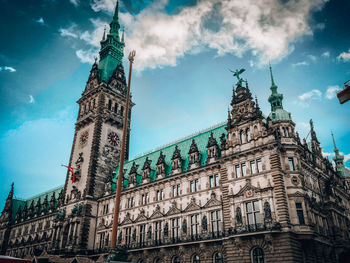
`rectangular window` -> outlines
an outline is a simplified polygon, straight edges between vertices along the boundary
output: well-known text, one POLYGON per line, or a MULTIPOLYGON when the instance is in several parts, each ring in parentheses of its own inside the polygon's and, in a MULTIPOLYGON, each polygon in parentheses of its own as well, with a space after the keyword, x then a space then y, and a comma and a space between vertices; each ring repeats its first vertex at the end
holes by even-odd
POLYGON ((241 177, 240 166, 238 165, 235 166, 236 178, 240 178, 241 177))
POLYGON ((299 222, 300 225, 304 225, 305 224, 303 212, 302 203, 296 203, 296 209, 299 222))
POLYGON ((221 218, 220 211, 213 211, 211 212, 210 213, 211 227, 211 231, 213 235, 217 235, 221 230, 221 218))
POLYGON ((293 158, 288 158, 289 166, 290 171, 294 171, 295 170, 293 158))
POLYGON ((139 245, 142 246, 144 245, 145 238, 146 226, 145 224, 141 225, 139 227, 140 232, 139 237, 140 237, 139 240, 139 245))
POLYGON ((214 186, 214 177, 212 174, 209 178, 210 189, 211 188, 215 187, 214 186))
POLYGON ((192 237, 196 237, 198 235, 199 231, 199 215, 197 214, 198 215, 193 215, 190 217, 191 221, 190 219, 191 227, 191 235, 192 237))
POLYGON ((144 193, 146 194, 142 194, 141 204, 144 205, 146 205, 148 202, 148 193, 144 193))
POLYGON ((159 190, 157 190, 156 201, 160 201, 163 200, 163 190, 161 189, 159 190))
POLYGON ((190 181, 190 191, 191 193, 196 192, 199 190, 199 180, 197 179, 193 181, 190 181))
POLYGON ((243 163, 241 164, 242 172, 242 176, 246 176, 246 167, 245 163, 243 163))
POLYGON ((173 197, 181 196, 180 195, 180 184, 176 185, 174 185, 173 188, 173 197))
POLYGON ((173 240, 177 240, 179 236, 179 218, 174 218, 172 219, 171 219, 172 235, 173 240))
POLYGON ((251 174, 255 174, 256 172, 256 168, 255 161, 250 161, 250 164, 251 174))
POLYGON ((261 159, 258 159, 256 160, 257 164, 257 171, 258 173, 262 172, 262 164, 261 159))
POLYGON ((195 192, 194 181, 190 181, 190 191, 191 193, 195 192))
POLYGON ((162 223, 160 222, 155 222, 155 242, 158 243, 159 243, 161 239, 162 223))
POLYGON ((256 230, 261 228, 262 226, 263 221, 262 216, 260 212, 259 203, 258 201, 254 201, 252 202, 246 203, 246 213, 248 224, 248 226, 250 230, 256 230))
POLYGON ((217 175, 215 175, 214 178, 215 185, 216 187, 219 186, 219 176, 217 175))
POLYGON ((117 113, 118 109, 118 105, 119 104, 115 103, 114 108, 114 112, 117 113))
POLYGON ((130 244, 131 236, 131 227, 127 227, 125 230, 125 242, 127 245, 130 244))
POLYGON ((108 102, 108 110, 111 110, 112 105, 112 101, 110 99, 108 102))

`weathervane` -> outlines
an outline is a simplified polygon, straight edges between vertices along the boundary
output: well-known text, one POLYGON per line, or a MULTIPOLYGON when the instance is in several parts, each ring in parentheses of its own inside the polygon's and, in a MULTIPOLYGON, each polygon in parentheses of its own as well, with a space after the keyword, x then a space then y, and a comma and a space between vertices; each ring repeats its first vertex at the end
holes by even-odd
POLYGON ((240 79, 240 75, 246 70, 243 67, 242 69, 233 71, 231 69, 230 71, 235 74, 232 75, 238 78, 236 79, 238 80, 236 84, 237 88, 238 86, 242 86, 242 83, 245 82, 247 82, 242 79, 241 77, 240 79))

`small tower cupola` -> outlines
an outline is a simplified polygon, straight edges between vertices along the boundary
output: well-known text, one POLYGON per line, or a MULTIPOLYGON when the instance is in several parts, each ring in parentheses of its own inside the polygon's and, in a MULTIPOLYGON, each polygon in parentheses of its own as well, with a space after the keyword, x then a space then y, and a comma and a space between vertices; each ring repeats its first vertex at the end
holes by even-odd
POLYGON ((283 102, 283 94, 281 94, 277 92, 278 86, 275 84, 273 75, 271 65, 269 67, 270 71, 271 83, 271 88, 270 86, 271 93, 270 98, 269 96, 268 101, 271 105, 271 112, 268 117, 272 122, 287 120, 287 121, 291 121, 291 114, 283 109, 282 100, 283 102))

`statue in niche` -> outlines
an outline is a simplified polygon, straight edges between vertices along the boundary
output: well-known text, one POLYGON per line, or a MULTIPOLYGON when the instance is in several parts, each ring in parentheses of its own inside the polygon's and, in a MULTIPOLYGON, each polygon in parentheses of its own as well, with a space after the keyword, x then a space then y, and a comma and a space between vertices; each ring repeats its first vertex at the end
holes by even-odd
POLYGON ((242 215, 240 207, 237 207, 236 212, 236 223, 238 224, 242 224, 242 215))
POLYGON ((270 205, 267 201, 266 203, 265 201, 264 206, 265 220, 271 220, 272 218, 270 205))
POLYGON ((150 239, 152 238, 152 228, 153 227, 149 226, 147 234, 147 238, 150 239))
POLYGON ((167 237, 168 236, 169 228, 168 222, 166 222, 164 229, 164 236, 167 237))
POLYGON ((207 231, 208 229, 207 217, 204 215, 202 219, 202 227, 203 231, 207 231))
POLYGON ((186 219, 184 219, 182 225, 182 232, 185 234, 187 234, 187 223, 186 219))
POLYGON ((136 241, 136 229, 134 229, 132 236, 133 241, 136 241))
POLYGON ((121 243, 122 241, 122 231, 120 231, 118 237, 118 243, 121 243))
POLYGON ((82 152, 78 154, 80 155, 79 156, 76 162, 75 163, 76 167, 75 169, 76 171, 74 172, 75 178, 78 182, 81 176, 81 166, 84 161, 83 154, 83 152, 82 152))

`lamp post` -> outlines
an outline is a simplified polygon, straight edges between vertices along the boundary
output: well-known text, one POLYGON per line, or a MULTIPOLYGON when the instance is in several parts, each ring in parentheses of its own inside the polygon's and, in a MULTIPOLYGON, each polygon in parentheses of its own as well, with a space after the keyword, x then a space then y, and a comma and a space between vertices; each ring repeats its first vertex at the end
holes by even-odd
MULTIPOLYGON (((118 226, 120 199, 123 181, 123 167, 125 156, 126 141, 127 125, 129 112, 130 96, 130 85, 131 81, 132 65, 137 51, 134 50, 130 52, 128 59, 129 59, 129 65, 129 70, 128 83, 126 99, 126 106, 124 114, 123 131, 122 138, 122 142, 119 168, 117 184, 115 198, 114 215, 113 222, 112 235, 111 240, 110 247, 112 254, 116 247, 116 242, 118 226)), ((115 253, 113 257, 116 257, 115 253)))

